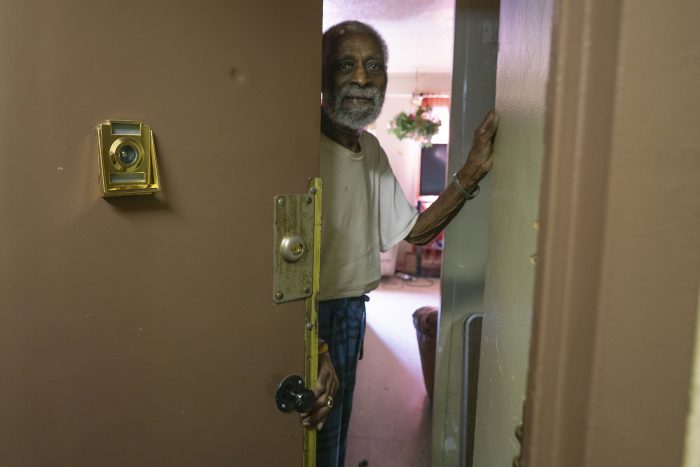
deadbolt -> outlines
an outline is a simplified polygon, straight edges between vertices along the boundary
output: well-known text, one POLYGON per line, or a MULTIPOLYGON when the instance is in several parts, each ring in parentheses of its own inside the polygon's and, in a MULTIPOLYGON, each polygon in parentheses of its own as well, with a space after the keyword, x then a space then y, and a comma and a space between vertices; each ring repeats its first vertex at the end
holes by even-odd
MULTIPOLYGON (((320 225, 320 203, 314 202, 308 204, 304 201, 308 194, 293 194, 291 195, 277 195, 274 199, 274 240, 271 246, 273 250, 273 266, 272 299, 275 304, 284 303, 309 297, 312 292, 316 244, 321 241, 316 231, 316 225, 320 225), (318 211, 319 221, 315 220, 318 211)), ((320 199, 320 185, 316 198, 320 199)))
POLYGON ((283 259, 289 263, 293 263, 298 261, 306 250, 306 245, 303 238, 297 234, 287 234, 282 240, 280 246, 280 252, 283 259))

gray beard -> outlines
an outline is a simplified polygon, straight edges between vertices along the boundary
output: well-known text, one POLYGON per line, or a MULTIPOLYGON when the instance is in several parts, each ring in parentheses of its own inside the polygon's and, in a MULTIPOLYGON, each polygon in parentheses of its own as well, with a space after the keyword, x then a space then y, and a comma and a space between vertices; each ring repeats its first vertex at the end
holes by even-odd
POLYGON ((364 88, 352 83, 343 86, 335 96, 331 96, 330 103, 324 98, 323 105, 325 112, 332 121, 344 127, 354 130, 360 130, 376 120, 381 111, 384 99, 384 91, 373 87, 364 88), (349 106, 344 103, 344 99, 350 95, 360 97, 371 98, 373 101, 372 105, 367 107, 357 107, 349 106))

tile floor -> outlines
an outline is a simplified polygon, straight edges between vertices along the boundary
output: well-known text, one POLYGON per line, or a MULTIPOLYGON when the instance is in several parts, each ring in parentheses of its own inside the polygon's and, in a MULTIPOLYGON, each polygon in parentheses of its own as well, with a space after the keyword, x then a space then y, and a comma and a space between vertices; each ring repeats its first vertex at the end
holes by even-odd
POLYGON ((413 311, 422 306, 439 306, 439 279, 419 279, 408 282, 393 278, 383 280, 379 288, 370 294, 370 300, 367 304, 367 326, 364 357, 359 365, 353 412, 350 427, 346 467, 357 467, 365 459, 368 467, 428 467, 430 463, 430 427, 431 417, 430 402, 425 391, 415 330, 412 319, 413 311))

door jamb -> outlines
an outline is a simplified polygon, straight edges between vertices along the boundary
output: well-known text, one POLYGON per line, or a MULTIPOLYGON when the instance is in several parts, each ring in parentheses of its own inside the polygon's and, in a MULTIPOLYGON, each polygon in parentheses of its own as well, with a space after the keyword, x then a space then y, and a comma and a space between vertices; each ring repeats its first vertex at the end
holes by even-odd
POLYGON ((612 151, 611 140, 617 77, 617 59, 623 2, 606 0, 559 0, 555 5, 545 127, 545 149, 540 206, 540 234, 538 242, 539 263, 536 275, 531 351, 524 419, 523 466, 553 467, 586 465, 587 432, 586 416, 595 382, 591 378, 597 347, 598 299, 601 285, 598 278, 603 259, 603 229, 606 218, 608 165, 612 151))

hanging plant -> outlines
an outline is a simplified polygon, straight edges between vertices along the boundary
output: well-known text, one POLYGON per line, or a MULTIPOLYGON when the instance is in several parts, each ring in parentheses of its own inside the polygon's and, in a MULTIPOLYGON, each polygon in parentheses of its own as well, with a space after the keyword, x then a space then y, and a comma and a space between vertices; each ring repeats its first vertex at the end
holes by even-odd
POLYGON ((424 148, 432 145, 431 140, 434 135, 438 133, 441 122, 438 118, 432 117, 430 113, 431 108, 426 106, 419 106, 415 112, 411 114, 406 114, 405 112, 401 112, 390 121, 389 132, 393 134, 400 140, 407 138, 411 138, 420 142, 424 148))

